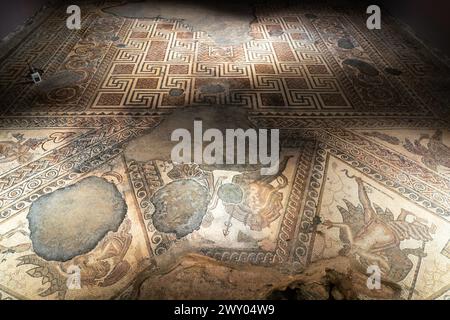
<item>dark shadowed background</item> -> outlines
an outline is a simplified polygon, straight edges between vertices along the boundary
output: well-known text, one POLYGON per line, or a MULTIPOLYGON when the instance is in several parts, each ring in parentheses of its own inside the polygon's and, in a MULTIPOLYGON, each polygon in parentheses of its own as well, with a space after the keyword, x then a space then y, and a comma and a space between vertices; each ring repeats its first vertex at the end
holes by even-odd
POLYGON ((3 38, 13 31, 20 25, 26 22, 26 20, 34 15, 48 0, 14 0, 12 1, 2 1, 0 5, 0 38, 3 38))
MULTIPOLYGON (((450 18, 448 17, 450 10, 450 0, 377 0, 368 3, 379 5, 411 27, 419 37, 428 43, 450 54, 450 18)), ((3 1, 0 5, 0 39, 4 38, 8 34, 16 29, 20 25, 24 23, 38 11, 48 0, 14 0, 12 1, 3 1)), ((273 3, 302 1, 300 0, 275 0, 273 3)), ((356 1, 347 1, 349 6, 356 1)), ((67 4, 76 4, 78 1, 73 1, 67 4)), ((214 2, 208 1, 209 5, 214 2)), ((221 1, 214 1, 216 3, 221 1)))

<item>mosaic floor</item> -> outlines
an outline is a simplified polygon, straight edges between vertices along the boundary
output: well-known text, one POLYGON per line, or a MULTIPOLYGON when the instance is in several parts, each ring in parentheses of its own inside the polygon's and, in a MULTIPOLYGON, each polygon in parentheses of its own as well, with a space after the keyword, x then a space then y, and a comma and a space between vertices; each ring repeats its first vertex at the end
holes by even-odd
POLYGON ((209 8, 174 9, 171 5, 95 1, 81 4, 82 30, 66 29, 66 6, 49 8, 1 49, 0 62, 0 299, 123 299, 143 270, 162 270, 182 252, 195 252, 227 263, 289 269, 289 273, 296 275, 318 261, 346 256, 361 271, 374 264, 380 267, 383 279, 401 286, 401 299, 450 299, 450 70, 445 60, 432 52, 389 15, 383 15, 382 30, 368 31, 365 10, 329 5, 255 5, 247 14, 226 23, 231 15, 213 17, 225 23, 210 30, 198 21, 195 12, 209 8), (283 162, 277 175, 261 178, 241 168, 231 170, 195 165, 173 165, 161 152, 154 131, 171 119, 183 119, 182 107, 214 109, 217 124, 237 113, 226 111, 237 107, 251 127, 280 129, 283 162), (44 81, 36 86, 27 82, 28 62, 44 71, 44 81), (75 266, 81 271, 81 289, 70 289, 66 286, 75 266), (222 191, 226 185, 242 192, 236 199, 222 191))

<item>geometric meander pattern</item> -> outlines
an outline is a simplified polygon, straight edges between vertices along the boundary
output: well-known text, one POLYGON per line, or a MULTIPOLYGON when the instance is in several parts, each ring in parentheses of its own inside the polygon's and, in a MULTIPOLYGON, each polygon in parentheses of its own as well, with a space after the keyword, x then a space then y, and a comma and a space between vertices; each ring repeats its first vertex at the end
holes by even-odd
MULTIPOLYGON (((28 27, 24 40, 3 53, 0 69, 0 299, 21 299, 126 298, 136 276, 151 265, 157 267, 161 257, 171 248, 186 242, 197 252, 228 262, 278 267, 290 263, 293 273, 303 270, 316 260, 350 254, 349 246, 333 223, 343 223, 364 239, 366 233, 357 231, 358 223, 348 218, 370 209, 385 220, 387 231, 396 235, 397 241, 376 249, 377 257, 386 262, 386 274, 403 288, 403 299, 448 299, 450 286, 450 165, 449 97, 444 80, 449 78, 448 67, 386 14, 382 30, 367 32, 364 14, 336 8, 303 6, 288 9, 259 6, 251 26, 252 41, 233 46, 219 46, 206 34, 176 20, 122 18, 102 11, 115 3, 87 3, 82 8, 82 30, 72 32, 65 27, 65 7, 49 8, 41 22, 28 27), (271 217, 248 204, 254 220, 231 217, 225 204, 211 205, 198 230, 181 239, 157 230, 152 222, 152 196, 172 182, 187 178, 203 183, 210 178, 217 182, 217 171, 197 167, 179 168, 167 161, 134 159, 127 148, 130 141, 148 134, 176 108, 205 105, 240 106, 248 110, 248 119, 257 127, 279 129, 283 155, 288 159, 277 179, 269 183, 254 181, 242 186, 244 192, 252 187, 263 197, 267 192, 274 195, 269 202, 271 217), (126 217, 117 231, 108 233, 95 248, 66 262, 48 261, 36 254, 31 243, 27 216, 30 206, 40 198, 94 175, 115 185, 127 204, 126 217), (23 81, 28 62, 43 69, 45 77, 69 79, 62 85, 34 87, 23 81), (84 263, 81 290, 67 290, 68 266, 72 263, 84 263)), ((232 181, 237 172, 229 172, 224 181, 232 181)), ((357 261, 364 268, 364 260, 357 261)))
POLYGON ((2 101, 7 104, 7 110, 30 110, 29 105, 33 105, 36 111, 52 106, 55 111, 108 111, 125 108, 134 111, 193 105, 226 104, 242 106, 253 110, 292 111, 327 114, 410 115, 427 116, 445 113, 445 107, 433 97, 433 91, 443 90, 430 81, 442 64, 436 59, 429 61, 423 59, 422 49, 404 45, 407 35, 387 19, 383 29, 367 34, 364 17, 331 9, 299 7, 271 12, 263 7, 256 10, 257 18, 251 24, 252 41, 235 46, 220 46, 215 44, 208 35, 176 20, 123 18, 109 15, 97 8, 86 6, 83 16, 82 30, 73 32, 64 29, 65 14, 58 9, 40 28, 48 31, 43 40, 39 33, 14 55, 14 63, 4 63, 2 85, 8 91, 2 101), (31 62, 50 74, 66 71, 76 72, 79 78, 70 86, 54 88, 43 92, 27 91, 28 85, 12 85, 25 71, 26 62, 31 62))

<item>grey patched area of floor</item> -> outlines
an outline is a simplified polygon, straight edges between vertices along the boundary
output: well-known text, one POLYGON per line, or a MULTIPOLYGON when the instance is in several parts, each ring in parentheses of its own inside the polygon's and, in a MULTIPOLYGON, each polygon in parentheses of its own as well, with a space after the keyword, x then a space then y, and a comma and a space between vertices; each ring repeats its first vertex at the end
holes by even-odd
MULTIPOLYGON (((227 129, 238 129, 247 130, 253 127, 247 117, 247 112, 244 108, 232 106, 200 106, 198 107, 186 107, 182 109, 177 109, 167 116, 163 122, 149 133, 133 140, 127 146, 125 152, 125 157, 139 161, 143 161, 158 160, 167 161, 171 160, 171 153, 174 148, 180 141, 171 141, 171 134, 177 129, 182 128, 188 130, 194 140, 194 121, 202 121, 202 128, 203 132, 209 129, 216 129, 220 131, 225 138, 227 129)), ((223 158, 223 164, 208 164, 204 163, 199 166, 204 170, 234 170, 238 171, 245 170, 258 170, 263 166, 259 163, 255 164, 250 164, 247 156, 245 164, 225 164, 225 156, 227 151, 225 142, 225 147, 221 154, 223 158)), ((202 151, 209 144, 205 142, 202 146, 202 151)), ((237 142, 234 146, 234 154, 236 154, 237 142)))
POLYGON ((212 2, 202 2, 202 3, 186 1, 179 2, 171 1, 160 1, 148 0, 146 1, 134 2, 126 3, 104 9, 105 12, 119 16, 129 18, 179 20, 193 28, 194 31, 199 31, 206 32, 218 45, 238 45, 253 39, 249 34, 251 21, 255 20, 254 10, 250 4, 242 1, 230 1, 222 3, 212 2))
POLYGON ((74 257, 91 251, 104 236, 110 231, 117 231, 127 212, 127 206, 125 201, 115 185, 100 177, 88 177, 68 187, 57 190, 40 198, 33 203, 27 217, 29 225, 34 252, 41 257, 47 260, 66 261, 74 257))
POLYGON ((366 75, 371 76, 377 76, 379 73, 377 69, 372 65, 362 60, 358 59, 344 59, 343 64, 356 68, 360 72, 366 75))
POLYGON ((208 190, 198 182, 192 179, 186 179, 172 182, 157 191, 154 195, 151 200, 155 208, 155 211, 152 217, 153 223, 157 230, 168 233, 175 233, 178 238, 183 237, 198 229, 206 212, 209 201, 209 197, 208 190))

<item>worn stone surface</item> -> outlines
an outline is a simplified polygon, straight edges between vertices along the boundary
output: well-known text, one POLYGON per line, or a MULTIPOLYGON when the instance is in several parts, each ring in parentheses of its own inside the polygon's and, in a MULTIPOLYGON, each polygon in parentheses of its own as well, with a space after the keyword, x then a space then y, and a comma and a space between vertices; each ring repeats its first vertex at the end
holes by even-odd
POLYGON ((43 81, 38 84, 37 83, 37 87, 40 92, 51 94, 52 90, 56 90, 57 89, 71 86, 76 85, 76 83, 83 79, 83 73, 79 72, 69 71, 62 71, 50 76, 43 75, 43 81))
MULTIPOLYGON (((172 149, 178 144, 178 141, 171 141, 171 135, 174 130, 181 128, 187 129, 190 133, 192 138, 192 145, 194 142, 194 121, 201 120, 203 132, 211 128, 217 129, 222 132, 223 138, 227 129, 241 129, 246 130, 252 127, 247 117, 247 112, 244 108, 225 106, 204 106, 200 107, 189 107, 175 110, 169 115, 165 119, 162 123, 148 134, 133 140, 127 147, 125 151, 126 156, 137 161, 162 160, 170 161, 172 149)), ((258 170, 262 164, 249 164, 247 156, 245 164, 224 164, 214 164, 210 165, 202 163, 201 167, 206 170, 218 169, 231 170, 258 170)), ((225 151, 222 155, 224 160, 227 151, 224 143, 225 151)), ((208 141, 203 144, 203 149, 208 145, 208 141)), ((237 144, 235 146, 235 153, 237 144)))
POLYGON ((362 73, 369 76, 377 76, 379 73, 377 69, 372 65, 362 60, 358 59, 352 59, 347 59, 343 61, 343 65, 344 64, 348 65, 357 69, 362 73))
POLYGON ((195 230, 199 228, 203 218, 206 212, 209 201, 209 197, 208 190, 194 179, 183 179, 168 184, 157 191, 153 196, 151 200, 155 208, 155 211, 152 216, 153 223, 157 230, 167 233, 175 233, 178 238, 185 236, 195 230))
POLYGON ((342 38, 338 40, 338 45, 340 48, 347 49, 353 49, 355 47, 351 40, 347 38, 342 38))
POLYGON ((222 263, 210 258, 194 254, 189 254, 178 259, 176 263, 164 270, 144 272, 141 278, 136 282, 134 292, 139 299, 357 299, 365 297, 395 299, 398 295, 400 289, 397 285, 389 283, 382 283, 380 290, 369 290, 365 282, 368 277, 353 268, 349 259, 342 257, 322 261, 311 265, 302 274, 289 275, 280 270, 265 267, 222 263))
POLYGON ((209 2, 205 1, 192 3, 192 1, 162 1, 146 0, 148 1, 126 3, 121 5, 107 8, 103 11, 116 15, 129 18, 150 19, 156 18, 170 20, 179 20, 193 28, 194 31, 199 31, 206 32, 218 45, 237 45, 252 40, 249 34, 251 22, 255 19, 252 6, 246 1, 209 2))
POLYGON ((184 90, 183 89, 179 89, 175 88, 177 89, 172 89, 169 91, 169 95, 172 96, 176 97, 181 96, 184 94, 184 90))
POLYGON ((65 261, 92 250, 108 231, 116 231, 124 218, 127 210, 127 206, 116 186, 101 178, 95 177, 88 177, 71 186, 57 190, 36 200, 31 207, 27 218, 29 222, 30 234, 34 252, 39 256, 47 260, 65 261))
POLYGON ((223 202, 228 203, 232 203, 236 204, 241 202, 243 198, 243 192, 239 185, 231 183, 226 183, 228 184, 223 184, 218 190, 218 196, 223 202))

